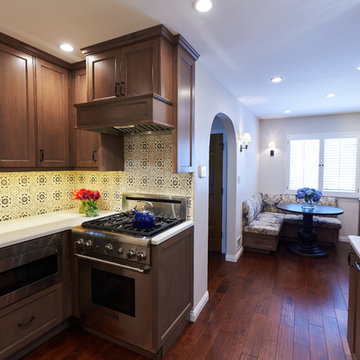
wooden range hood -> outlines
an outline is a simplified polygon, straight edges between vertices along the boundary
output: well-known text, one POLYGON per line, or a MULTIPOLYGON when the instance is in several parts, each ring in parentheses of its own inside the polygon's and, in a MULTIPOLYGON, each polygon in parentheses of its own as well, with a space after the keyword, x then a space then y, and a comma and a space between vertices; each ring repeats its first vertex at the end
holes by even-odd
POLYGON ((170 131, 173 127, 173 106, 171 101, 163 98, 156 94, 149 94, 127 98, 117 98, 77 104, 75 106, 77 109, 77 128, 85 130, 89 130, 109 134, 128 134, 158 131, 170 131))

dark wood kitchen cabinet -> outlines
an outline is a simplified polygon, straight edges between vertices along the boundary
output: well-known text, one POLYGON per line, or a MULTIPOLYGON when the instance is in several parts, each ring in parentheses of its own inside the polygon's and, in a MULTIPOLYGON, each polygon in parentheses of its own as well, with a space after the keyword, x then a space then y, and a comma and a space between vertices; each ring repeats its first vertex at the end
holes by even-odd
MULTIPOLYGON (((138 40, 135 34, 133 39, 134 44, 129 44, 127 38, 121 41, 116 39, 84 49, 83 52, 86 56, 87 75, 88 97, 89 101, 109 99, 119 97, 129 97, 154 93, 172 101, 172 46, 165 40, 159 37, 149 40, 138 40), (104 51, 104 49, 112 49, 104 51)), ((141 39, 144 32, 137 36, 141 39)))
POLYGON ((33 67, 34 61, 33 57, 29 55, 5 45, 0 44, 0 122, 1 129, 0 134, 0 167, 31 167, 35 166, 35 122, 34 111, 35 107, 34 96, 34 71, 33 67))
MULTIPOLYGON (((194 138, 195 98, 195 66, 196 54, 192 54, 180 44, 186 41, 178 36, 178 44, 175 50, 175 65, 176 69, 174 81, 174 90, 176 102, 175 101, 174 121, 176 131, 173 132, 173 146, 175 150, 173 153, 173 171, 181 173, 194 171, 194 138)), ((189 48, 190 44, 184 43, 189 48)))
POLYGON ((38 167, 70 167, 69 141, 69 110, 68 101, 69 93, 68 76, 68 71, 65 69, 37 58, 36 63, 36 71, 37 125, 38 139, 37 143, 38 163, 38 167))
POLYGON ((350 349, 354 360, 360 360, 360 259, 353 251, 349 255, 350 276, 349 291, 349 297, 348 320, 347 336, 348 340, 350 349))
MULTIPOLYGON (((123 136, 118 136, 106 134, 101 134, 97 132, 82 130, 78 129, 74 129, 75 135, 75 168, 92 168, 104 171, 124 171, 124 151, 123 136)), ((71 114, 73 127, 76 127, 76 109, 72 104, 86 102, 87 100, 87 91, 86 72, 84 68, 73 72, 72 75, 72 99, 71 114)))
MULTIPOLYGON (((97 164, 98 140, 99 134, 94 132, 82 130, 75 130, 75 167, 93 168, 97 168, 97 164)), ((72 87, 73 103, 77 103, 86 102, 87 100, 86 73, 86 69, 82 69, 73 72, 72 77, 72 87)), ((76 109, 72 105, 71 112, 73 120, 74 127, 76 123, 76 109)))

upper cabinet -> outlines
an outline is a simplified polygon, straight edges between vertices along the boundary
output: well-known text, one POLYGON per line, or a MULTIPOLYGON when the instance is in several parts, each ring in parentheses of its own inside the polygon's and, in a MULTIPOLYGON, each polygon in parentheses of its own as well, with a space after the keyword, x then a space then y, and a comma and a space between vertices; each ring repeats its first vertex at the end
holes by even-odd
MULTIPOLYGON (((120 95, 118 85, 120 81, 120 53, 117 49, 113 51, 109 51, 99 54, 91 55, 86 58, 87 78, 87 88, 89 101, 113 98, 120 95)), ((86 98, 85 100, 81 102, 86 102, 86 98)))
POLYGON ((133 36, 130 44, 127 37, 113 40, 84 49, 83 52, 86 56, 88 100, 92 101, 124 97, 131 97, 155 93, 170 101, 172 100, 172 44, 160 36, 159 31, 155 36, 153 31, 146 35, 146 31, 141 31, 133 36), (143 39, 149 36, 154 38, 147 40, 143 39))
POLYGON ((88 103, 77 104, 77 128, 97 131, 107 134, 124 134, 154 131, 173 130, 173 172, 192 172, 194 168, 193 163, 194 130, 195 74, 195 62, 200 56, 181 35, 174 36, 164 26, 160 25, 82 49, 86 57, 88 98, 88 103))
POLYGON ((1 126, 0 137, 0 167, 30 167, 35 166, 35 125, 34 110, 35 104, 34 100, 33 61, 33 57, 4 45, 0 44, 0 122, 1 126))
POLYGON ((68 71, 60 67, 39 59, 36 59, 36 86, 37 108, 37 127, 38 133, 37 152, 39 157, 38 166, 43 167, 70 167, 69 142, 69 110, 68 99, 69 95, 68 78, 68 71))
MULTIPOLYGON (((99 134, 94 132, 82 130, 74 130, 75 138, 75 167, 93 168, 97 168, 98 148, 98 140, 99 134)), ((86 72, 85 68, 72 72, 72 102, 74 103, 87 102, 87 93, 86 72)), ((75 107, 71 106, 71 112, 73 127, 76 123, 76 111, 75 107)))

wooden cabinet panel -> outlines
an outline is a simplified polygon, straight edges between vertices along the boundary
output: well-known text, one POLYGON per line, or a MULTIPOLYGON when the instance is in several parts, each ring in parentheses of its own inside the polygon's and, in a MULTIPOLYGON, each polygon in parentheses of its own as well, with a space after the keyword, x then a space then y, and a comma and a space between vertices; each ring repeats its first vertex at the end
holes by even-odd
POLYGON ((175 148, 173 154, 173 164, 175 172, 193 172, 193 166, 194 132, 194 114, 195 92, 195 61, 182 47, 178 46, 176 59, 177 75, 177 79, 175 83, 175 90, 177 101, 175 116, 176 116, 176 131, 173 135, 173 144, 175 148))
POLYGON ((124 84, 123 85, 124 88, 121 96, 133 96, 154 93, 160 94, 159 85, 159 48, 158 41, 147 41, 124 47, 121 50, 121 80, 124 84))
POLYGON ((36 64, 37 94, 37 115, 39 167, 66 167, 70 165, 69 154, 69 118, 68 95, 68 74, 67 70, 41 60, 37 59, 36 64))
POLYGON ((31 342, 57 325, 62 321, 62 307, 61 282, 40 292, 4 308, 0 312, 0 358, 3 359, 31 342))
POLYGON ((0 44, 0 124, 1 128, 0 135, 0 167, 28 167, 35 166, 35 138, 34 115, 34 93, 33 70, 33 58, 30 56, 4 45, 0 44))
POLYGON ((112 98, 116 97, 115 88, 115 83, 120 81, 120 50, 115 50, 89 56, 86 58, 87 69, 88 101, 91 101, 108 98, 112 98))
POLYGON ((350 257, 350 263, 349 261, 350 269, 349 298, 348 321, 347 335, 349 346, 354 359, 360 359, 360 260, 358 256, 353 252, 349 255, 350 257))
MULTIPOLYGON (((76 129, 75 130, 75 144, 76 152, 75 165, 76 167, 93 168, 97 168, 98 148, 98 140, 99 134, 94 132, 76 129)), ((87 101, 87 93, 86 70, 84 69, 73 72, 73 84, 72 82, 73 90, 73 104, 82 103, 87 101)), ((75 127, 76 121, 76 110, 73 105, 71 111, 73 118, 73 124, 75 127)))

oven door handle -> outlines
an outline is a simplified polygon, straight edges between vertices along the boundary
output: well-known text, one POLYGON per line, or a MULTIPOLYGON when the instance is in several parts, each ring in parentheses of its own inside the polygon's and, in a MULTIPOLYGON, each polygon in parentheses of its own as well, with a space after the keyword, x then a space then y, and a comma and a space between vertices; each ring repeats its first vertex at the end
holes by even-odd
POLYGON ((100 259, 87 256, 79 254, 75 254, 75 256, 79 258, 96 262, 100 263, 114 266, 129 270, 130 270, 145 274, 150 272, 151 267, 147 266, 146 265, 143 269, 129 266, 112 262, 100 259))

